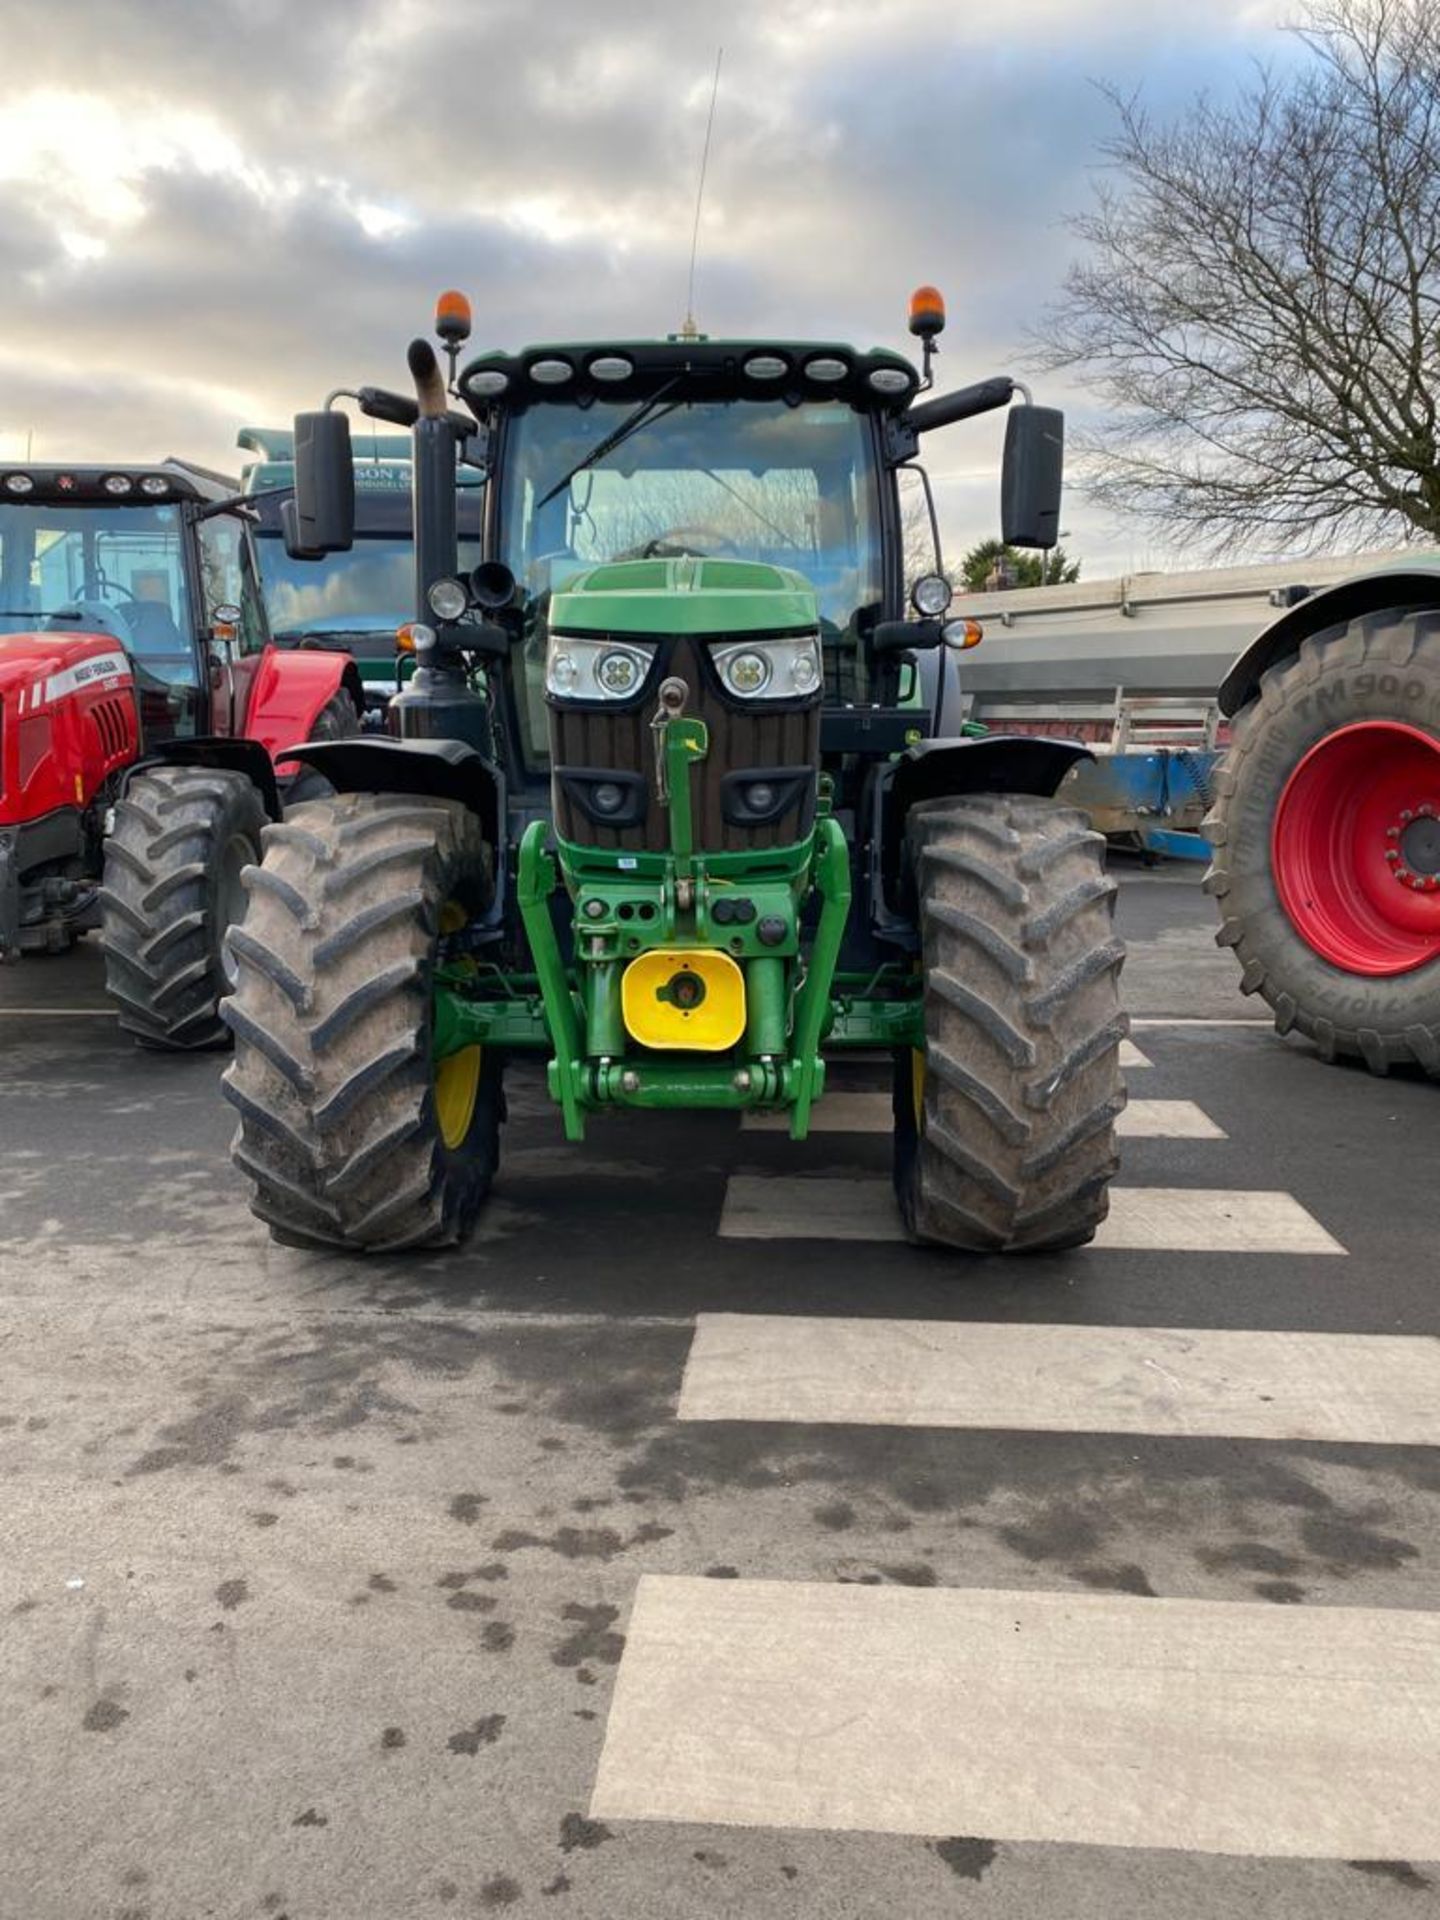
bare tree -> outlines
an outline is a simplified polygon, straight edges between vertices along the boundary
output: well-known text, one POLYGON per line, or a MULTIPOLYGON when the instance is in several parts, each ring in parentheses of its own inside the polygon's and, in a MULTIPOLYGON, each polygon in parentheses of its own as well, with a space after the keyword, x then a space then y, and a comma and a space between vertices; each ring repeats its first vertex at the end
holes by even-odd
POLYGON ((1095 209, 1072 223, 1089 248, 1040 336, 1040 359, 1050 369, 1073 368, 1109 411, 1099 430, 1078 440, 1089 492, 1105 506, 1141 514, 1180 542, 1218 554, 1348 538, 1440 537, 1440 0, 1309 0, 1297 33, 1310 57, 1296 72, 1260 74, 1232 105, 1201 97, 1175 124, 1159 126, 1136 100, 1112 94, 1120 126, 1106 150, 1117 177, 1100 185, 1095 209))

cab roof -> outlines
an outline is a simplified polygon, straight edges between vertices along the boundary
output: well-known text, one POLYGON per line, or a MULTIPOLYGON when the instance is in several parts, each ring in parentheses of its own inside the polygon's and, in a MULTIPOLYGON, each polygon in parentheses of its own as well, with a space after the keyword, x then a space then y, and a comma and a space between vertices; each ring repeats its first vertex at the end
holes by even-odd
POLYGON ((907 403, 921 384, 915 367, 900 354, 881 348, 859 350, 843 342, 690 338, 674 336, 665 339, 565 342, 531 345, 513 352, 490 350, 470 361, 459 375, 458 389, 475 410, 608 397, 639 402, 663 386, 677 397, 722 400, 737 399, 836 400, 867 409, 900 407, 907 403))
POLYGON ((88 504, 157 504, 173 499, 210 503, 231 497, 239 491, 238 479, 172 455, 155 463, 112 462, 107 464, 47 463, 29 462, 0 467, 0 504, 21 504, 27 501, 59 499, 88 504), (129 489, 117 491, 104 483, 121 478, 131 481, 129 489), (163 487, 141 485, 145 480, 165 482, 163 487), (29 486, 14 484, 28 480, 29 486))

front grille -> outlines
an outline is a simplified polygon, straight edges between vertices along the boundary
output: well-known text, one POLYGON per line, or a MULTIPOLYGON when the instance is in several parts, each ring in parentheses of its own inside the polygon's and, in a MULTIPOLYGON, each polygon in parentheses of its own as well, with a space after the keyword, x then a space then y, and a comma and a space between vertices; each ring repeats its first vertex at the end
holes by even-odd
MULTIPOLYGON (((629 711, 549 707, 556 831, 565 839, 604 850, 661 852, 669 848, 669 811, 655 799, 653 698, 629 711), (566 768, 595 772, 617 770, 643 776, 647 798, 642 818, 634 826, 599 826, 577 807, 557 775, 566 768)), ((761 702, 748 709, 720 697, 700 656, 706 642, 686 638, 674 641, 665 673, 685 679, 692 693, 685 712, 703 721, 709 731, 709 752, 692 777, 692 818, 696 850, 718 852, 773 848, 793 844, 808 831, 813 815, 814 784, 776 821, 758 826, 736 826, 724 819, 725 776, 746 770, 819 765, 819 702, 789 711, 767 711, 761 702)))
POLYGON ((90 711, 100 739, 103 754, 107 761, 127 751, 131 737, 130 714, 131 710, 123 699, 107 698, 96 703, 90 711))

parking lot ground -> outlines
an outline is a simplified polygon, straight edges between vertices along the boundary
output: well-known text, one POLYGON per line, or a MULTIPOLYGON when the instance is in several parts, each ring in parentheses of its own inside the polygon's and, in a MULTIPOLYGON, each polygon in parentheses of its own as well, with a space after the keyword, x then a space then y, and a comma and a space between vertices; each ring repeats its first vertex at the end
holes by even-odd
POLYGON ((480 1236, 461 1252, 353 1262, 272 1248, 229 1168, 220 1060, 135 1053, 106 1014, 94 949, 0 973, 0 1449, 7 1545, 0 1568, 0 1685, 7 1729, 0 1805, 2 1920, 343 1920, 516 1911, 579 1916, 931 1916, 1374 1920, 1440 1906, 1440 1299, 1434 1243, 1437 1089, 1323 1066, 1239 996, 1193 872, 1122 870, 1131 1101, 1114 1214, 1094 1249, 1021 1262, 963 1261, 903 1244, 889 1203, 883 1062, 847 1065, 805 1145, 729 1116, 618 1116, 567 1147, 533 1065, 513 1070, 503 1168, 480 1236))

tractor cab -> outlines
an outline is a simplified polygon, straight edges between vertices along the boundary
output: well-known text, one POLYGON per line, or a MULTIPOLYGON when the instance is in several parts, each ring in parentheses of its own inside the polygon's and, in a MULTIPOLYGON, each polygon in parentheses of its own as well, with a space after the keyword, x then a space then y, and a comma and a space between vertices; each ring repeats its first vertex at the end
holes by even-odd
POLYGON ((699 341, 533 349, 514 357, 486 356, 466 371, 468 391, 489 394, 501 379, 506 387, 487 402, 496 426, 499 485, 495 507, 495 551, 517 577, 524 619, 522 723, 528 756, 545 757, 544 663, 554 597, 592 568, 639 561, 698 559, 766 564, 802 574, 816 596, 826 694, 833 704, 893 695, 899 675, 878 665, 865 640, 902 586, 886 572, 896 546, 889 529, 893 507, 867 372, 879 372, 906 393, 918 383, 914 371, 896 355, 699 341))
POLYGON ((246 520, 221 506, 236 493, 236 483, 222 475, 173 459, 152 467, 123 469, 32 465, 0 474, 0 662, 17 650, 21 634, 29 651, 50 635, 92 636, 118 643, 130 663, 146 745, 174 738, 234 732, 247 687, 268 637, 246 520))

